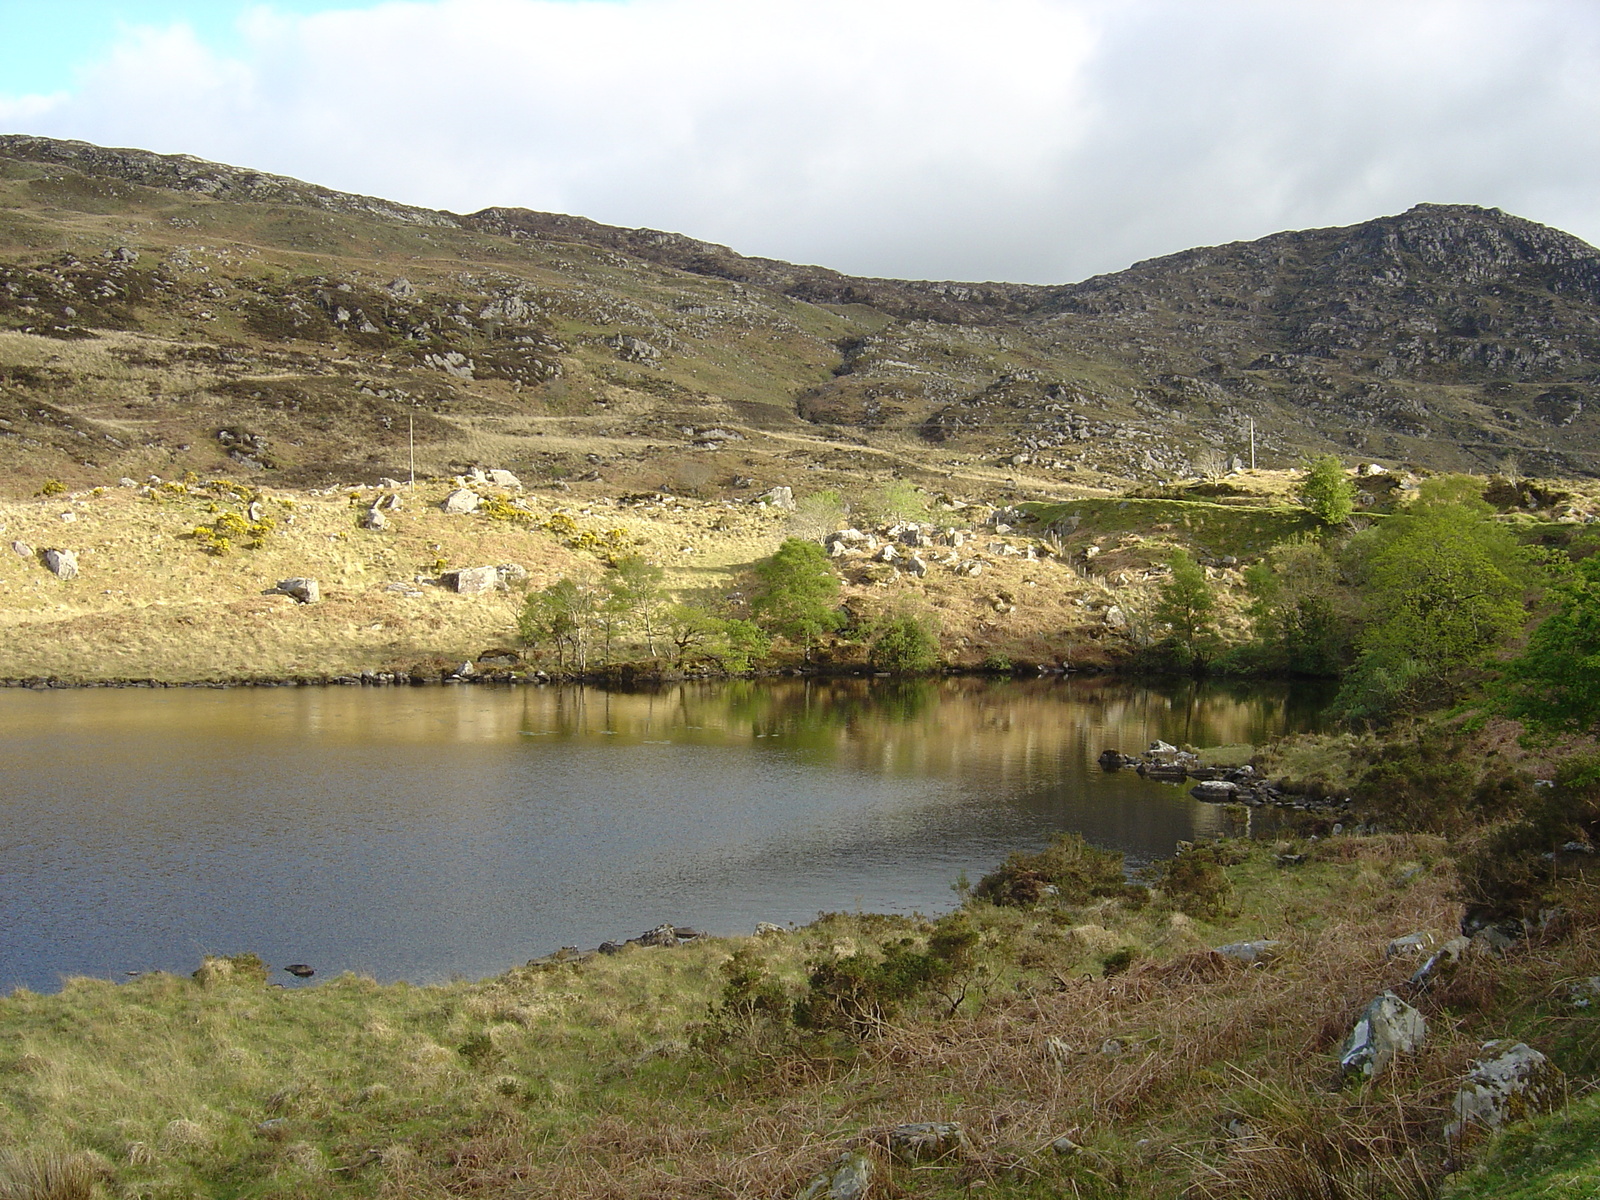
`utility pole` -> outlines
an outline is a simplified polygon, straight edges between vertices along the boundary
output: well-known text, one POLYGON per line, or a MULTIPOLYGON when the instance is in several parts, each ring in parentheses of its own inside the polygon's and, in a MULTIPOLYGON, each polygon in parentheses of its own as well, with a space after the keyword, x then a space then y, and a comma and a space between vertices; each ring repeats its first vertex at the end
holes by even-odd
POLYGON ((1256 447, 1255 424, 1253 416, 1249 418, 1250 424, 1250 468, 1253 472, 1256 468, 1256 447))
POLYGON ((409 484, 409 491, 414 494, 415 484, 414 421, 414 414, 408 414, 408 433, 410 473, 409 484))

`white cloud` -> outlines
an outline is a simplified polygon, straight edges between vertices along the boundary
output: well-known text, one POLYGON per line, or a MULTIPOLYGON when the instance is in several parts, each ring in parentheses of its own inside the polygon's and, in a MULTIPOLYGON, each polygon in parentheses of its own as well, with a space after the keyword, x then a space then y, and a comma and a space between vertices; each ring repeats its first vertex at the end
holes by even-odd
POLYGON ((1351 222, 1427 199, 1496 205, 1600 241, 1600 8, 1561 0, 1284 3, 1277 0, 589 0, 438 0, 294 17, 259 9, 246 18, 236 55, 222 56, 184 29, 134 30, 67 95, 0 102, 0 125, 59 136, 199 155, 458 212, 499 203, 572 212, 614 223, 669 228, 755 252, 867 274, 1058 281, 1118 268, 1139 257, 1296 226, 1351 222))

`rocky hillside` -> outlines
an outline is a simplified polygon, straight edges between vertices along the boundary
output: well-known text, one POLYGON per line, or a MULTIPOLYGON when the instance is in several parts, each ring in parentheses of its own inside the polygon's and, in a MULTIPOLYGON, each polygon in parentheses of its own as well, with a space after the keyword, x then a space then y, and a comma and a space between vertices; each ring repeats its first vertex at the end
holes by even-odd
POLYGON ((865 279, 753 257, 672 233, 611 228, 581 218, 501 208, 458 217, 193 159, 22 136, 0 136, 0 464, 10 489, 225 468, 283 486, 355 482, 408 472, 413 438, 419 473, 448 474, 491 462, 532 478, 715 497, 784 483, 806 492, 900 474, 1000 500, 1219 472, 1248 457, 1252 422, 1260 466, 1287 466, 1311 450, 1423 467, 1576 475, 1600 474, 1600 252, 1568 235, 1490 209, 1429 205, 1348 228, 1297 232, 1150 260, 1122 272, 1058 287, 865 279))

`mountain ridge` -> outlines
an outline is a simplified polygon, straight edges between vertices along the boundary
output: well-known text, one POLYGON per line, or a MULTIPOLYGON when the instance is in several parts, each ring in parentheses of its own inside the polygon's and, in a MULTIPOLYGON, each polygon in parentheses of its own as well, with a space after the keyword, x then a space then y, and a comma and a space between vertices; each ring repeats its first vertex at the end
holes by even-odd
MULTIPOLYGON (((1573 236, 1488 207, 1427 204, 1363 222, 1180 251, 1069 284, 874 279, 752 256, 685 235, 505 206, 453 215, 198 159, 14 134, 0 136, 10 229, 0 228, 0 327, 68 340, 119 333, 189 347, 214 343, 241 361, 202 383, 219 429, 278 443, 319 440, 260 410, 253 379, 303 371, 307 390, 335 390, 329 376, 358 374, 350 428, 311 455, 270 454, 260 462, 355 466, 353 425, 384 419, 366 393, 430 415, 429 444, 470 443, 490 423, 527 438, 544 429, 632 444, 672 429, 732 425, 836 446, 819 459, 875 449, 911 469, 958 471, 977 466, 1036 485, 1160 480, 1213 472, 1244 454, 1251 426, 1260 452, 1284 466, 1313 451, 1433 468, 1600 474, 1600 252, 1573 236), (158 266, 83 267, 85 248, 120 253, 118 219, 133 218, 158 266), (116 304, 84 305, 84 289, 124 289, 116 304), (188 230, 210 230, 218 246, 192 248, 188 230), (415 294, 400 296, 372 271, 400 278, 415 294)), ((108 416, 98 408, 36 381, 29 390, 82 425, 108 416)), ((686 462, 699 447, 692 435, 663 474, 745 477, 743 466, 686 462)))

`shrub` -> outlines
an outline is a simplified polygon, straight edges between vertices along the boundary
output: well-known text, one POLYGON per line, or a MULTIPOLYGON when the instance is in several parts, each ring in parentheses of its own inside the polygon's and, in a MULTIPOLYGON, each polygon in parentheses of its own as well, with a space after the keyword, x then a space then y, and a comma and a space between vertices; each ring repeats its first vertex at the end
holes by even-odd
POLYGON ((1185 550, 1177 550, 1170 556, 1171 576, 1162 587, 1152 614, 1154 619, 1169 626, 1171 631, 1159 648, 1160 653, 1175 667, 1185 670, 1203 661, 1212 640, 1211 614, 1216 602, 1204 569, 1185 550))
POLYGON ((1532 801, 1531 783, 1525 776, 1500 772, 1485 774, 1483 760, 1459 739, 1426 732, 1406 740, 1388 741, 1367 752, 1372 762, 1360 773, 1349 792, 1361 813, 1394 830, 1458 834, 1483 819, 1508 816, 1524 811, 1532 801))
POLYGON ((268 977, 268 969, 265 962, 253 952, 230 956, 207 956, 203 958, 200 967, 193 972, 192 977, 203 986, 207 987, 230 983, 264 985, 268 977))
POLYGON ((1340 525, 1349 519, 1354 509, 1355 485, 1346 475, 1342 464, 1336 456, 1329 454, 1307 459, 1304 464, 1305 474, 1301 484, 1300 499, 1303 505, 1324 524, 1331 526, 1340 525))
POLYGON ((803 646, 805 658, 809 661, 813 642, 823 631, 839 628, 842 619, 836 607, 840 580, 818 543, 790 537, 783 542, 776 553, 755 566, 759 587, 749 603, 753 614, 762 627, 803 646))
POLYGON ((39 495, 47 498, 62 494, 67 491, 65 484, 56 479, 52 478, 46 480, 40 489, 39 495))
POLYGON ((1122 896, 1127 889, 1123 855, 1119 852, 1103 850, 1091 846, 1077 833, 1059 833, 1045 849, 1033 854, 1018 852, 1011 854, 997 871, 985 876, 974 889, 975 898, 999 905, 1031 905, 1053 895, 1065 904, 1083 904, 1093 897, 1122 896))
POLYGON ((973 981, 984 973, 972 958, 981 937, 961 913, 940 920, 923 948, 910 936, 882 943, 876 954, 865 952, 829 959, 811 966, 806 994, 793 1006, 795 1024, 813 1031, 836 1030, 862 1036, 876 1031, 909 1003, 928 992, 944 997, 951 1015, 958 1009, 973 981))
POLYGON ((879 623, 871 638, 868 661, 875 669, 900 674, 913 674, 931 670, 939 664, 939 641, 935 617, 903 611, 879 623))
POLYGON ((1177 854, 1170 860, 1156 865, 1149 871, 1155 884, 1175 906, 1187 915, 1199 917, 1216 917, 1224 914, 1233 895, 1233 889, 1224 868, 1241 861, 1235 853, 1223 843, 1180 843, 1177 854))
POLYGON ((1537 790, 1537 800, 1523 809, 1521 817, 1491 829, 1457 858, 1457 874, 1462 897, 1471 912, 1493 921, 1510 918, 1532 919, 1556 897, 1564 885, 1564 873, 1556 849, 1569 842, 1592 846, 1600 841, 1600 756, 1582 755, 1567 760, 1558 768, 1552 787, 1537 790))

